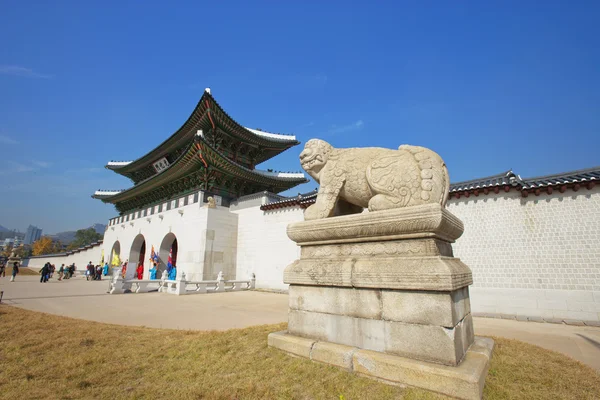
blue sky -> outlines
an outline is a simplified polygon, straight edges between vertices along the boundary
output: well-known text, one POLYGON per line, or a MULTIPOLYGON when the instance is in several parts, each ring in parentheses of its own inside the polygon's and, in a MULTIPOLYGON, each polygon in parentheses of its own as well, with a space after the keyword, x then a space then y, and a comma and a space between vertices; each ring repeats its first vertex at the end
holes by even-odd
MULTIPOLYGON (((117 215, 113 207, 89 197, 97 189, 119 189, 131 186, 128 180, 103 168, 107 161, 137 159, 174 132, 189 116, 205 87, 211 87, 216 100, 239 122, 250 127, 296 135, 303 142, 317 136, 339 147, 376 146, 395 148, 403 143, 433 147, 448 163, 452 182, 494 174, 511 168, 526 177, 600 165, 600 2, 535 1, 495 2, 371 2, 332 1, 262 2, 4 1, 0 3, 0 132, 2 195, 0 199, 0 226, 22 229, 36 223, 48 233, 84 227, 117 215)), ((259 166, 284 171, 301 169, 297 158, 301 145, 259 166)), ((307 191, 317 186, 313 181, 290 192, 307 191)))

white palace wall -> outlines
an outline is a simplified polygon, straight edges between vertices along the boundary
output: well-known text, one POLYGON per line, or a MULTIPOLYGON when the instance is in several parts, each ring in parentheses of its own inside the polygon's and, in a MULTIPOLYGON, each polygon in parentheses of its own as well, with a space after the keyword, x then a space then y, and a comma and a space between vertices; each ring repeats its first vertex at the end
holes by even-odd
MULTIPOLYGON (((573 319, 589 321, 600 321, 600 187, 573 192, 533 195, 523 199, 519 191, 450 199, 447 208, 464 222, 465 234, 453 245, 455 255, 463 260, 473 271, 474 284, 471 288, 471 304, 473 312, 481 314, 505 314, 514 316, 550 319, 573 319)), ((287 290, 283 280, 283 269, 299 257, 299 248, 286 235, 287 224, 303 220, 303 210, 298 206, 262 211, 255 204, 239 211, 237 279, 247 279, 253 271, 257 277, 257 287, 287 290)))
POLYGON ((259 208, 261 204, 266 204, 266 197, 252 203, 241 204, 237 207, 232 207, 233 212, 238 213, 237 275, 237 279, 249 279, 253 272, 256 276, 256 288, 287 290, 287 285, 283 283, 283 270, 300 256, 300 248, 287 237, 286 230, 289 223, 303 220, 303 210, 299 207, 292 207, 270 211, 263 211, 259 208))
POLYGON ((474 284, 471 288, 471 304, 473 313, 503 314, 550 319, 568 319, 600 321, 600 187, 589 190, 583 188, 577 192, 569 190, 564 193, 542 194, 525 198, 517 191, 449 200, 448 209, 462 220, 466 230, 453 247, 456 256, 462 259, 473 271, 474 284))
POLYGON ((67 255, 63 254, 38 256, 24 259, 22 263, 23 267, 42 268, 47 261, 54 265, 58 269, 62 264, 67 265, 75 264, 78 271, 83 271, 86 265, 91 261, 95 264, 100 263, 102 255, 101 255, 103 244, 101 243, 79 250, 67 255))

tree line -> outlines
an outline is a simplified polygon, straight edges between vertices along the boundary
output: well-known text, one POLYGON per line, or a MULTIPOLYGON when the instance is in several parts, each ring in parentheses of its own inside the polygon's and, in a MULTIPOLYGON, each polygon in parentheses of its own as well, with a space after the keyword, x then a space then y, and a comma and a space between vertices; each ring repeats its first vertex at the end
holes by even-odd
MULTIPOLYGON (((33 243, 30 247, 26 246, 20 246, 16 248, 16 256, 23 258, 23 257, 53 254, 76 249, 98 241, 102 239, 102 235, 96 232, 94 228, 76 230, 75 239, 65 247, 60 241, 53 241, 50 236, 44 236, 33 243)), ((2 255, 9 257, 14 247, 10 245, 4 248, 2 255)))

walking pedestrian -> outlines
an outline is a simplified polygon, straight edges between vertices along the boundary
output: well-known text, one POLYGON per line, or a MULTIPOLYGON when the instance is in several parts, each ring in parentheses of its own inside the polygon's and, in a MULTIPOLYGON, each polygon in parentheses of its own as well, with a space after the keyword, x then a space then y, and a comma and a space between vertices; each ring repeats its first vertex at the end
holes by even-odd
POLYGON ((11 282, 14 282, 16 276, 19 272, 19 263, 15 261, 13 265, 12 273, 11 282))
POLYGON ((40 279, 40 283, 45 283, 47 282, 47 278, 49 273, 49 269, 51 268, 49 262, 47 262, 41 269, 39 272, 40 276, 41 275, 40 279))
POLYGON ((5 277, 5 271, 6 267, 5 263, 0 263, 0 275, 1 277, 5 277))
POLYGON ((63 276, 64 272, 64 264, 62 264, 58 271, 59 275, 59 279, 57 280, 62 281, 63 276))
POLYGON ((90 260, 86 268, 86 280, 94 280, 95 278, 95 270, 93 265, 91 261, 90 260))

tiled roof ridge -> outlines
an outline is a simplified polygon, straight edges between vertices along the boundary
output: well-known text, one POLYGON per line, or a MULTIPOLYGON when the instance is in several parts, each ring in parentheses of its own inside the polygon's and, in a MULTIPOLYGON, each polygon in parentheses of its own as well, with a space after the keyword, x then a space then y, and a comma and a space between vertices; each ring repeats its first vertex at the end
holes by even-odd
POLYGON ((452 187, 453 186, 460 185, 466 185, 466 184, 479 182, 496 178, 509 177, 512 173, 514 176, 518 176, 512 171, 514 170, 510 169, 509 170, 496 174, 484 177, 467 180, 456 182, 455 183, 451 182, 452 187))
POLYGON ((220 104, 216 100, 209 90, 205 90, 191 113, 182 125, 168 137, 158 145, 143 155, 131 161, 111 161, 104 167, 112 167, 111 170, 119 170, 119 169, 139 162, 155 151, 164 146, 170 141, 174 139, 181 131, 185 129, 189 122, 191 121, 198 109, 204 107, 204 101, 210 99, 217 107, 219 111, 240 128, 255 136, 270 142, 273 143, 287 143, 294 146, 300 144, 295 135, 291 134, 277 133, 262 131, 262 134, 258 134, 256 129, 246 128, 230 116, 220 104))
POLYGON ((315 188, 314 190, 309 192, 303 193, 298 193, 298 195, 285 198, 278 201, 272 202, 259 207, 263 210, 273 209, 283 207, 289 207, 297 205, 303 206, 312 204, 313 200, 317 197, 318 189, 315 188))
MULTIPOLYGON (((258 129, 248 128, 242 125, 230 116, 228 112, 218 103, 210 91, 205 91, 202 96, 208 95, 211 99, 219 108, 222 113, 228 118, 241 128, 246 130, 250 132, 255 135, 263 137, 269 137, 268 135, 264 135, 258 134, 252 131, 259 131, 258 129)), ((296 135, 291 134, 277 133, 272 132, 268 131, 261 130, 260 131, 264 133, 279 136, 286 137, 284 138, 270 137, 276 141, 280 141, 284 142, 291 141, 296 141, 298 145, 300 142, 296 139, 296 135)))

